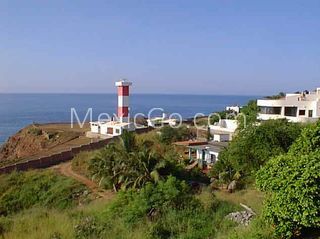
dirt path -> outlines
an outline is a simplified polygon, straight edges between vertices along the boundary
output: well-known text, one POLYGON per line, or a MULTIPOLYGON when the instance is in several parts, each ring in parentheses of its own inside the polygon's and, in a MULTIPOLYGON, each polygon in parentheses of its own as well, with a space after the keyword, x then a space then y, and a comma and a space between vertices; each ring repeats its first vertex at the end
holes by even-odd
POLYGON ((67 177, 73 178, 75 180, 87 186, 92 192, 100 197, 105 199, 110 200, 114 197, 115 193, 110 190, 106 190, 99 188, 97 184, 91 180, 82 175, 81 175, 76 172, 72 170, 72 167, 71 162, 67 162, 65 163, 64 163, 54 166, 54 170, 55 169, 62 174, 67 177))

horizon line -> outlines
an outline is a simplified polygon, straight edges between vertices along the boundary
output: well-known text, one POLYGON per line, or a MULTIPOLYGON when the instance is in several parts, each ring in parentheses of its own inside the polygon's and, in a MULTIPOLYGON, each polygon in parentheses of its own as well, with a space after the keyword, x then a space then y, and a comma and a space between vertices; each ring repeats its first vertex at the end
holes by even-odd
MULTIPOLYGON (((41 95, 58 94, 69 95, 67 94, 74 95, 80 94, 87 95, 101 95, 105 94, 116 95, 118 94, 114 92, 104 92, 106 93, 100 92, 0 92, 0 94, 6 95, 4 94, 11 95, 9 94, 16 95, 41 95)), ((261 97, 263 95, 257 94, 228 94, 208 93, 164 93, 158 92, 150 93, 139 92, 135 93, 131 93, 130 95, 186 95, 205 96, 257 96, 261 97)))

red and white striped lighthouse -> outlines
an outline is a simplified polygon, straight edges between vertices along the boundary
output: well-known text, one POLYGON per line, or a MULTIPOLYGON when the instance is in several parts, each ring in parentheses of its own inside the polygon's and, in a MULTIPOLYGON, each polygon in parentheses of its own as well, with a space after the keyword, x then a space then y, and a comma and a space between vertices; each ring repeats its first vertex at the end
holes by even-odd
POLYGON ((118 93, 118 108, 117 115, 120 122, 125 123, 129 123, 129 88, 132 84, 132 83, 127 81, 124 79, 121 80, 115 83, 116 87, 117 85, 118 93))

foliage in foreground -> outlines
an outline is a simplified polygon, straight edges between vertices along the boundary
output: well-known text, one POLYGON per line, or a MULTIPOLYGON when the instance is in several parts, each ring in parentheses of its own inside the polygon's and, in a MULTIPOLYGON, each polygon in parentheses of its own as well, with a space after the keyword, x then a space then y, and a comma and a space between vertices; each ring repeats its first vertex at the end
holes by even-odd
MULTIPOLYGON (((224 218, 228 213, 237 209, 234 205, 216 200, 213 195, 204 203, 209 206, 205 206, 202 201, 195 197, 188 185, 184 182, 169 176, 167 180, 162 180, 156 184, 148 183, 139 191, 129 190, 120 192, 115 202, 110 205, 104 212, 97 215, 95 225, 96 231, 91 233, 98 237, 104 238, 113 235, 117 235, 122 238, 131 238, 124 236, 129 232, 132 237, 139 238, 189 238, 200 239, 214 236, 222 226, 228 228, 235 227, 234 223, 229 221, 224 218), (137 227, 143 234, 138 237, 135 237, 137 227), (117 225, 121 225, 120 229, 117 225)), ((83 228, 82 234, 85 234, 93 228, 83 228)))
POLYGON ((300 135, 302 126, 298 124, 290 123, 285 120, 271 120, 269 121, 263 122, 259 125, 252 125, 241 131, 237 135, 227 148, 219 154, 219 160, 216 164, 211 173, 215 177, 220 178, 221 182, 227 183, 233 180, 249 176, 253 176, 255 172, 271 158, 281 154, 286 153, 291 145, 296 139, 300 135))
POLYGON ((0 215, 6 215, 18 212, 36 205, 62 209, 69 208, 74 205, 84 192, 85 188, 84 186, 72 180, 56 174, 50 171, 32 171, 28 172, 16 172, 6 175, 0 175, 0 215))
POLYGON ((195 171, 187 172, 177 163, 178 154, 168 145, 146 140, 137 141, 134 133, 130 132, 126 132, 121 137, 119 142, 112 143, 106 146, 103 150, 97 151, 89 161, 89 169, 94 178, 100 181, 100 184, 106 188, 116 190, 132 188, 137 189, 142 188, 147 182, 157 182, 169 175, 173 175, 185 179, 189 178, 190 179, 195 178, 201 180, 206 180, 207 178, 201 178, 201 175, 194 172, 195 171))
POLYGON ((257 174, 257 184, 260 189, 270 194, 266 202, 265 209, 265 217, 276 226, 276 233, 279 235, 289 237, 299 234, 302 229, 307 229, 318 228, 320 231, 320 147, 320 121, 317 124, 309 126, 303 131, 301 136, 292 146, 288 154, 276 157, 269 161, 257 174))
MULTIPOLYGON (((54 210, 42 207, 37 207, 0 219, 0 229, 2 225, 5 238, 10 239, 58 238, 75 239, 120 238, 124 239, 171 238, 195 239, 200 238, 233 239, 265 239, 272 238, 270 227, 257 217, 248 227, 240 227, 224 218, 230 212, 238 210, 239 201, 247 200, 251 202, 256 200, 254 192, 238 192, 231 195, 235 201, 231 200, 227 197, 225 202, 225 195, 214 196, 210 190, 205 189, 199 194, 193 194, 187 184, 170 176, 167 180, 154 184, 149 183, 139 191, 128 190, 120 192, 113 202, 97 201, 84 207, 61 210, 54 210)), ((257 207, 261 207, 261 199, 255 203, 257 207)), ((250 203, 246 205, 253 207, 250 203)))

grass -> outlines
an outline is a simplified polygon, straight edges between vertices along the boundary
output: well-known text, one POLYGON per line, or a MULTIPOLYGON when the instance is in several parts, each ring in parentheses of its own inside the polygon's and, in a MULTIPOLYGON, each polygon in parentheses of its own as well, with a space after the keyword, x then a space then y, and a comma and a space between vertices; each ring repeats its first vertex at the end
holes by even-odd
MULTIPOLYGON (((58 175, 50 169, 23 173, 16 173, 0 176, 0 209, 5 207, 7 216, 0 218, 0 237, 11 239, 35 239, 103 238, 128 239, 151 239, 162 238, 197 239, 207 238, 224 239, 263 239, 272 238, 273 229, 265 223, 261 216, 263 194, 253 189, 238 191, 232 194, 222 190, 213 192, 208 188, 204 188, 201 193, 195 195, 193 199, 186 197, 189 206, 183 208, 173 207, 162 211, 152 219, 144 213, 131 224, 125 219, 146 205, 148 211, 151 203, 155 202, 151 200, 162 200, 168 196, 176 194, 172 187, 163 189, 152 195, 152 199, 146 194, 145 198, 138 197, 135 204, 131 203, 135 200, 131 200, 126 204, 119 204, 117 196, 112 203, 102 200, 98 200, 78 206, 79 198, 72 195, 78 192, 83 192, 84 187, 70 179, 58 175), (258 215, 248 227, 239 226, 225 218, 228 213, 242 210, 240 203, 246 204, 254 210, 258 215), (116 204, 121 206, 116 210, 112 210, 116 204)), ((76 156, 72 163, 73 169, 82 174, 88 176, 88 161, 95 152, 82 152, 76 156)), ((157 142, 158 136, 156 132, 150 132, 142 135, 137 135, 137 141, 147 140, 157 142)), ((170 145, 161 149, 167 151, 172 147, 170 145)), ((179 204, 182 204, 183 197, 179 197, 179 204)), ((154 149, 158 149, 159 145, 155 142, 154 149)))
POLYGON ((237 191, 233 193, 227 193, 229 192, 223 190, 215 191, 215 195, 217 199, 222 200, 224 200, 234 204, 238 205, 241 203, 246 205, 253 209, 255 213, 259 215, 261 214, 262 204, 263 204, 264 196, 261 192, 254 189, 245 189, 247 190, 243 190, 237 191))
MULTIPOLYGON (((146 218, 140 221, 133 226, 129 226, 122 218, 115 215, 110 214, 106 216, 106 213, 112 204, 99 200, 90 202, 90 203, 80 207, 72 207, 64 210, 50 209, 44 206, 37 206, 6 217, 6 221, 9 221, 10 227, 5 230, 4 238, 9 239, 45 239, 62 238, 66 239, 77 238, 75 228, 84 218, 91 217, 95 219, 94 230, 101 230, 99 236, 77 237, 80 238, 105 238, 134 239, 157 238, 174 238, 185 239, 190 238, 194 239, 199 238, 234 239, 263 239, 272 238, 272 229, 259 217, 254 220, 248 227, 238 226, 234 223, 224 218, 230 212, 240 209, 239 204, 241 202, 251 207, 256 211, 261 212, 261 194, 252 189, 240 191, 233 194, 221 191, 212 193, 209 189, 205 189, 195 197, 200 202, 204 209, 195 210, 170 210, 155 221, 151 221, 146 218), (167 231, 171 232, 170 236, 166 236, 167 231)), ((85 230, 91 230, 90 224, 85 230)), ((0 231, 2 224, 0 219, 0 231)))
POLYGON ((74 238, 74 233, 72 220, 70 220, 70 217, 67 213, 55 210, 49 210, 45 208, 34 208, 20 213, 11 218, 12 224, 10 230, 4 233, 4 238, 9 239, 40 239, 63 238, 68 239, 74 238))
POLYGON ((97 151, 83 151, 76 155, 72 160, 72 169, 76 172, 89 178, 90 178, 89 165, 90 160, 97 151))
MULTIPOLYGON (((216 237, 218 239, 266 239, 273 238, 274 229, 262 218, 262 209, 264 197, 263 193, 252 188, 249 189, 238 191, 231 193, 222 190, 214 192, 215 197, 220 200, 224 200, 235 205, 240 205, 240 203, 244 204, 250 207, 257 215, 247 227, 243 226, 239 226, 225 230, 219 230, 216 237)), ((244 210, 241 206, 239 210, 244 210)))
POLYGON ((0 175, 0 215, 10 215, 35 206, 44 206, 50 208, 65 209, 76 205, 80 202, 84 202, 89 198, 83 194, 87 190, 85 186, 69 178, 67 178, 56 173, 51 170, 38 170, 40 171, 16 172, 10 174, 0 175))

